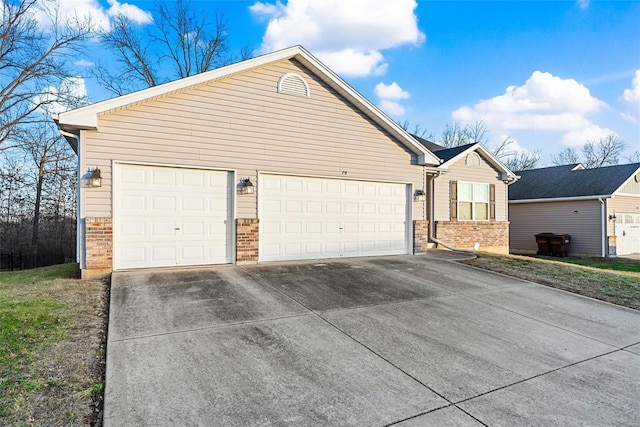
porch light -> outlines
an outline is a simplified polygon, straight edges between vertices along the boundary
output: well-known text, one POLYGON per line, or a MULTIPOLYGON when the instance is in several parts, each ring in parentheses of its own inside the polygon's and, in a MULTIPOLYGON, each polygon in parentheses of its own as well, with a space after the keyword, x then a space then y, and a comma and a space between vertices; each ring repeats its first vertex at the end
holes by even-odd
POLYGON ((101 179, 101 172, 99 168, 97 168, 91 173, 90 178, 90 186, 94 188, 101 187, 102 184, 101 179))
POLYGON ((426 195, 424 191, 422 190, 416 190, 414 196, 414 201, 416 202, 421 201, 425 201, 426 199, 426 195))
POLYGON ((611 213, 608 217, 609 220, 612 221, 616 221, 617 217, 616 216, 616 212, 614 211, 612 215, 611 213))
POLYGON ((254 186, 252 182, 251 183, 250 178, 246 178, 241 182, 240 189, 240 194, 254 194, 254 186))

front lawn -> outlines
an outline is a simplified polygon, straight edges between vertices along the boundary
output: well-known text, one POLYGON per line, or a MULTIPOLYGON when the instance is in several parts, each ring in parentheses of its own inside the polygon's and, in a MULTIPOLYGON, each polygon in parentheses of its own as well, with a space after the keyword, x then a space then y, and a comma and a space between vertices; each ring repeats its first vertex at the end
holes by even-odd
POLYGON ((550 286, 635 309, 640 309, 640 261, 613 259, 532 257, 512 255, 497 255, 485 253, 481 253, 474 259, 462 261, 466 264, 550 286))
POLYGON ((77 269, 75 263, 14 272, 0 272, 0 426, 96 425, 100 423, 104 361, 104 336, 107 283, 100 281, 81 281, 76 279, 77 269))

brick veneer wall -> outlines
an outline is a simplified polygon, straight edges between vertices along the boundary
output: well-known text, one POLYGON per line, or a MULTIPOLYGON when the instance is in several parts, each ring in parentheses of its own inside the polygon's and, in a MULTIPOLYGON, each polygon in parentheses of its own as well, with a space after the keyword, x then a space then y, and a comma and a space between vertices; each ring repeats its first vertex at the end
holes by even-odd
POLYGON ((86 245, 85 249, 86 257, 86 269, 111 269, 113 264, 113 239, 112 218, 108 217, 90 217, 85 219, 85 235, 86 245))
POLYGON ((483 222, 461 222, 438 221, 436 224, 436 237, 450 246, 464 248, 472 248, 476 242, 480 243, 480 251, 507 253, 509 252, 509 221, 483 222))
POLYGON ((236 219, 236 262, 257 262, 259 253, 259 219, 248 219, 236 219))
POLYGON ((427 251, 429 244, 429 222, 426 220, 413 220, 413 250, 414 254, 420 253, 424 253, 427 251))

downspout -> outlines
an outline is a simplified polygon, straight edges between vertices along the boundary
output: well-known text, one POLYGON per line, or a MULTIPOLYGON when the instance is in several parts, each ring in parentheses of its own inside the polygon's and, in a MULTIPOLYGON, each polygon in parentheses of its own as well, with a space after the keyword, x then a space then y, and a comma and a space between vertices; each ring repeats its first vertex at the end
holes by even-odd
POLYGON ((84 268, 84 252, 82 242, 85 237, 82 229, 81 216, 81 196, 80 173, 80 136, 60 129, 59 128, 59 133, 65 137, 75 139, 76 143, 75 147, 71 145, 78 157, 77 168, 77 178, 78 182, 76 192, 77 192, 76 221, 76 260, 79 264, 80 268, 84 268))
POLYGON ((431 178, 430 193, 430 222, 429 226, 430 232, 430 240, 444 247, 449 250, 456 252, 471 253, 475 254, 479 250, 480 244, 476 242, 473 249, 459 248, 453 247, 440 240, 435 237, 435 217, 434 219, 435 211, 434 206, 435 198, 434 194, 435 186, 435 179, 440 176, 443 172, 439 171, 431 178))
POLYGON ((606 205, 604 200, 601 197, 597 199, 601 204, 601 218, 602 216, 601 222, 602 226, 601 227, 601 257, 605 258, 606 254, 606 240, 607 230, 606 205))

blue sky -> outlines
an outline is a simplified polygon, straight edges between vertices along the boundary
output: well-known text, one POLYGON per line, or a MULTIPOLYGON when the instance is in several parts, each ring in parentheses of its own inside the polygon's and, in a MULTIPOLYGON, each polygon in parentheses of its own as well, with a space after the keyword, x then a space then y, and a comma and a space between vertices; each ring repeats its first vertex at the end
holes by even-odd
MULTIPOLYGON (((543 151, 542 165, 549 164, 550 157, 565 147, 579 148, 588 140, 594 140, 613 132, 627 142, 625 157, 640 149, 640 1, 495 1, 331 0, 229 1, 193 1, 195 7, 225 13, 233 49, 249 46, 258 54, 300 43, 395 120, 419 125, 439 138, 447 123, 485 121, 494 143, 509 135, 522 149, 543 151)), ((95 14, 107 29, 110 16, 116 11, 127 13, 145 25, 153 1, 77 0, 70 2, 63 1, 65 7, 95 14)), ((95 102, 109 96, 90 80, 86 80, 88 95, 95 102)), ((94 59, 89 52, 79 63, 78 72, 84 74, 94 59)))

